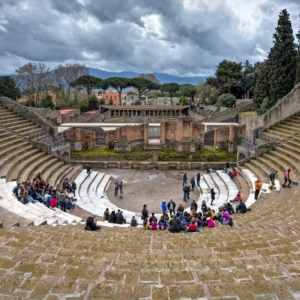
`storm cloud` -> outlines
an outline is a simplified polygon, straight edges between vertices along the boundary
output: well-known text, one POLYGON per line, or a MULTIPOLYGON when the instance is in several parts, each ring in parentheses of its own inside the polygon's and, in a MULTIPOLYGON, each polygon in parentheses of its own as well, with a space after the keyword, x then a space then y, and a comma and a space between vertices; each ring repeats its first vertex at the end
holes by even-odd
POLYGON ((238 0, 205 0, 201 1, 189 0, 162 0, 158 1, 148 0, 68 0, 64 1, 58 0, 0 0, 0 74, 13 73, 15 69, 30 61, 43 62, 53 68, 59 64, 70 63, 83 63, 87 66, 112 71, 161 72, 177 75, 211 75, 220 61, 226 59, 240 62, 248 60, 253 63, 264 59, 272 45, 272 38, 280 12, 284 7, 290 12, 295 35, 298 31, 299 23, 300 4, 298 0, 268 0, 264 1, 254 0, 245 2, 238 0))

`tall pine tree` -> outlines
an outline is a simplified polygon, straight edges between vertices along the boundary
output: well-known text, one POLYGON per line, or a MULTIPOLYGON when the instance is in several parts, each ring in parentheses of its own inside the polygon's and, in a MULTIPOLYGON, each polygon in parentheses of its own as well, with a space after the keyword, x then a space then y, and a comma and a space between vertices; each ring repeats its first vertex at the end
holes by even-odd
POLYGON ((293 34, 292 25, 287 10, 283 9, 279 15, 279 18, 275 33, 273 35, 273 39, 274 44, 269 53, 268 58, 268 63, 270 67, 269 78, 269 84, 270 86, 269 91, 270 99, 273 105, 275 105, 277 101, 290 92, 293 87, 295 83, 296 69, 296 46, 293 34))
MULTIPOLYGON (((298 42, 297 46, 297 50, 296 67, 296 75, 295 84, 298 84, 300 81, 300 27, 299 25, 299 30, 297 34, 296 35, 298 42)), ((300 18, 300 13, 299 15, 299 20, 300 18)))
POLYGON ((254 101, 256 105, 257 109, 259 109, 264 99, 269 97, 269 88, 270 90, 269 81, 269 71, 270 69, 268 60, 263 61, 265 62, 258 63, 256 68, 254 72, 256 81, 256 84, 254 90, 254 101))

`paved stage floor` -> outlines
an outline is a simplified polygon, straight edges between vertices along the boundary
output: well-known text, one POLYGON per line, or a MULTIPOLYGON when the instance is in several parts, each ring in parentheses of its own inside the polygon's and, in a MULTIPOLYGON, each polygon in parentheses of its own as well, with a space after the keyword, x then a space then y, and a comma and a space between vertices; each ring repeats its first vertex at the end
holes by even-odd
MULTIPOLYGON (((129 210, 137 212, 141 212, 144 203, 148 205, 149 212, 161 213, 161 204, 162 200, 166 200, 167 204, 171 198, 175 202, 177 207, 182 203, 185 208, 189 207, 192 200, 198 200, 200 192, 196 187, 195 191, 190 193, 190 199, 187 203, 183 201, 182 181, 183 171, 171 170, 173 171, 148 170, 144 171, 136 170, 108 169, 104 171, 107 174, 111 174, 113 178, 107 191, 107 195, 111 202, 120 207, 129 210), (114 182, 116 179, 123 182, 124 197, 122 199, 118 197, 114 197, 114 182)), ((187 171, 188 182, 194 175, 196 178, 197 170, 187 171)))

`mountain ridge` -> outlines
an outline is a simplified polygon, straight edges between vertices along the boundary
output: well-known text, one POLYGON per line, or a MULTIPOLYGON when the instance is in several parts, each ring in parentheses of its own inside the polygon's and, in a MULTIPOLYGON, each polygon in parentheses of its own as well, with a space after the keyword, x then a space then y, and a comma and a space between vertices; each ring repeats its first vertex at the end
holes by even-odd
MULTIPOLYGON (((185 77, 181 77, 164 73, 153 72, 153 73, 158 81, 159 80, 160 84, 175 82, 179 84, 190 84, 195 85, 199 83, 201 81, 206 81, 206 78, 213 77, 211 76, 203 76, 185 77)), ((123 77, 130 78, 139 77, 140 73, 128 71, 114 72, 107 71, 88 67, 90 75, 104 79, 111 77, 123 77)))

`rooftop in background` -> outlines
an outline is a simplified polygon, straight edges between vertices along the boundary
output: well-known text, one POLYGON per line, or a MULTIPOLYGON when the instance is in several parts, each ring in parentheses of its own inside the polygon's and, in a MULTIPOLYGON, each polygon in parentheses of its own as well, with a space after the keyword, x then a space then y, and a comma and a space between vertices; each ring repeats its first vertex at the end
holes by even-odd
POLYGON ((94 110, 86 112, 83 114, 94 114, 98 112, 98 110, 94 110))
POLYGON ((58 111, 61 113, 59 114, 63 114, 61 115, 67 114, 76 110, 79 110, 77 109, 62 109, 58 111))

